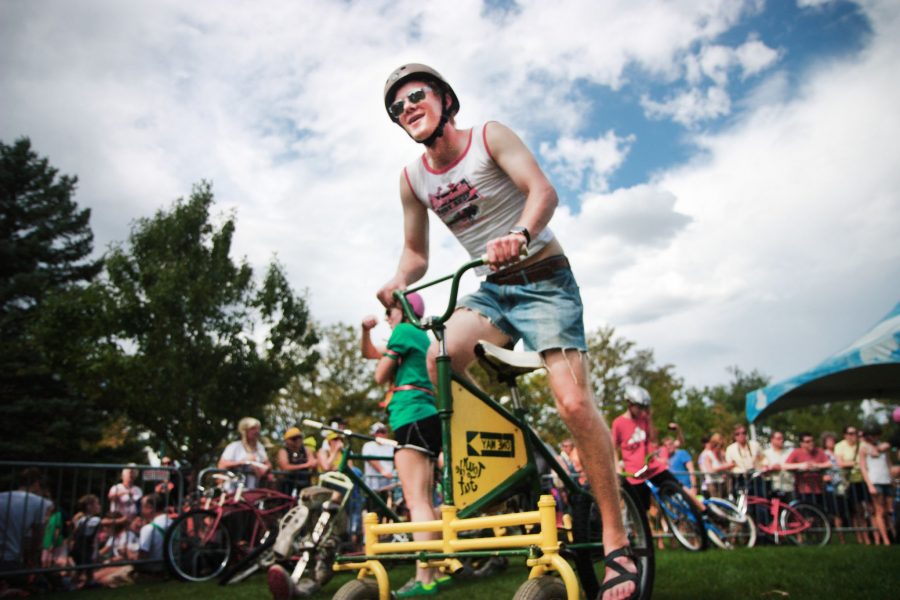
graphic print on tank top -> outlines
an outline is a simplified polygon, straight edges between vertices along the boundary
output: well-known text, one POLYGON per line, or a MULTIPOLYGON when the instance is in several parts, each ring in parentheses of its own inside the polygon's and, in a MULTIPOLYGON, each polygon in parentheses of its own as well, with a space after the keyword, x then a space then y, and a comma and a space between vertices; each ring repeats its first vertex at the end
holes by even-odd
POLYGON ((465 230, 475 222, 479 213, 479 204, 482 199, 478 193, 477 189, 468 182, 465 177, 458 182, 449 184, 446 190, 442 186, 438 187, 437 192, 429 195, 429 201, 432 209, 452 232, 457 232, 465 230))

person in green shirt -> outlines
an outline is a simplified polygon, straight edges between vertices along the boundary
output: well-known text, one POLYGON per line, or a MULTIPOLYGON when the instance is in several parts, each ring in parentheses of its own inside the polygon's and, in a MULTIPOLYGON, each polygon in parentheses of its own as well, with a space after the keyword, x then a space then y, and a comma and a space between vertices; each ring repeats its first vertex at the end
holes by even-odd
MULTIPOLYGON (((378 347, 371 341, 371 331, 378 322, 374 316, 367 317, 362 324, 362 352, 364 357, 378 360, 375 373, 376 383, 390 385, 386 407, 394 437, 400 444, 394 455, 394 462, 412 521, 426 521, 440 518, 433 505, 434 462, 441 450, 441 430, 435 402, 434 389, 428 374, 427 355, 430 341, 426 333, 405 321, 402 309, 396 305, 386 309, 386 319, 393 330, 385 348, 378 347)), ((397 592, 398 598, 438 593, 434 570, 417 567, 416 578, 397 592)), ((419 294, 411 293, 407 298, 416 315, 421 318, 424 313, 424 302, 419 294)), ((437 539, 436 533, 414 533, 415 540, 437 539)))

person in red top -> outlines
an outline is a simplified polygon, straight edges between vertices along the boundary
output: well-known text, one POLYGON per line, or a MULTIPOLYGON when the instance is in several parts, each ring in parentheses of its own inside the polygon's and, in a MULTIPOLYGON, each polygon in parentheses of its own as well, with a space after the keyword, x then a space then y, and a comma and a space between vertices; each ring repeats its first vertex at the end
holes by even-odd
MULTIPOLYGON (((636 473, 647 467, 641 474, 640 478, 627 477, 627 482, 637 494, 645 511, 650 509, 650 490, 643 482, 648 479, 658 486, 664 481, 670 481, 681 487, 677 478, 668 471, 666 463, 653 456, 647 462, 647 457, 656 451, 656 433, 650 417, 650 395, 643 387, 635 385, 625 385, 625 394, 628 404, 627 410, 613 421, 611 432, 613 443, 620 455, 624 470, 629 473, 636 473)), ((695 500, 701 513, 705 508, 695 500)), ((692 494, 684 494, 688 497, 694 499, 692 494)))
POLYGON ((824 493, 824 478, 825 470, 831 468, 831 461, 823 450, 816 447, 814 435, 803 431, 800 435, 800 447, 794 449, 786 459, 784 468, 796 471, 795 478, 795 490, 799 500, 819 507, 825 510, 824 493))

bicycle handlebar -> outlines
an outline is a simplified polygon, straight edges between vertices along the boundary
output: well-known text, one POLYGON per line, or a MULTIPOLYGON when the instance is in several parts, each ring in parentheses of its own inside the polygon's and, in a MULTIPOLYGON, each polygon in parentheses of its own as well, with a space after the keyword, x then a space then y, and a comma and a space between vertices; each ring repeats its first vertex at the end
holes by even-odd
POLYGON ((387 446, 397 447, 400 444, 395 440, 384 438, 380 438, 363 434, 357 433, 349 429, 341 429, 329 426, 321 422, 310 419, 303 419, 302 424, 308 427, 323 430, 335 432, 348 437, 353 437, 369 441, 374 441, 379 444, 387 446))
POLYGON ((465 264, 454 273, 420 285, 404 290, 395 290, 392 295, 400 304, 409 323, 420 329, 425 330, 433 329, 449 320, 455 310, 458 297, 459 282, 463 274, 469 270, 485 265, 488 257, 484 256, 465 264), (451 279, 451 286, 447 308, 440 317, 429 317, 421 320, 417 317, 409 304, 406 295, 430 287, 451 279))

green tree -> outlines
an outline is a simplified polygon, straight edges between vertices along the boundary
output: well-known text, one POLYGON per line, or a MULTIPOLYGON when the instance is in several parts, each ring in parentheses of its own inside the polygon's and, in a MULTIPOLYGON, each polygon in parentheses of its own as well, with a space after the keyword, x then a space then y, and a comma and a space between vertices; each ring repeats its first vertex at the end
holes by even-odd
POLYGON ((677 420, 678 402, 683 396, 683 381, 675 374, 673 365, 657 365, 653 350, 637 348, 634 342, 615 335, 613 327, 602 327, 588 336, 588 359, 596 398, 608 423, 626 410, 627 404, 623 394, 624 388, 628 383, 639 385, 648 390, 652 399, 652 416, 654 427, 662 433, 668 423, 677 420))
POLYGON ((337 416, 346 419, 349 426, 363 432, 373 422, 385 419, 384 410, 377 404, 384 398, 385 390, 374 383, 375 361, 363 359, 360 348, 361 328, 343 323, 336 323, 328 326, 320 326, 321 340, 318 349, 320 359, 314 372, 307 378, 293 380, 270 408, 269 417, 279 431, 301 423, 302 419, 328 420, 337 416))
POLYGON ((226 441, 235 437, 236 421, 247 415, 262 415, 264 409, 289 382, 312 374, 319 355, 312 349, 317 341, 305 300, 293 293, 278 262, 270 263, 260 285, 254 281, 252 270, 245 260, 236 264, 230 257, 235 220, 230 216, 217 226, 211 223, 210 212, 214 199, 210 184, 197 184, 188 200, 178 199, 170 211, 159 210, 154 217, 141 219, 133 227, 127 245, 115 245, 107 255, 105 277, 83 291, 57 298, 46 329, 51 332, 64 322, 81 322, 82 334, 60 348, 57 359, 67 365, 67 373, 97 404, 126 413, 134 433, 150 432, 150 444, 199 467, 213 461, 226 441))
MULTIPOLYGON (((78 178, 62 174, 34 152, 28 139, 22 137, 9 146, 0 141, 0 341, 0 403, 4 409, 0 423, 0 455, 8 459, 51 460, 71 458, 74 450, 86 458, 98 450, 104 440, 104 426, 110 422, 95 406, 74 391, 47 360, 46 352, 34 330, 48 297, 57 291, 75 288, 92 280, 102 267, 101 261, 92 257, 93 234, 90 228, 90 209, 80 208, 73 199, 78 178)), ((70 332, 65 326, 56 333, 59 338, 69 336, 70 332)))

